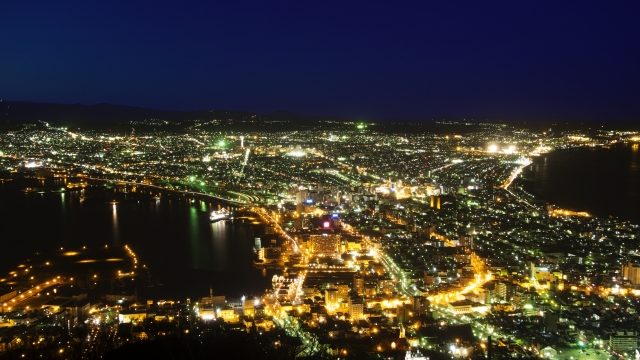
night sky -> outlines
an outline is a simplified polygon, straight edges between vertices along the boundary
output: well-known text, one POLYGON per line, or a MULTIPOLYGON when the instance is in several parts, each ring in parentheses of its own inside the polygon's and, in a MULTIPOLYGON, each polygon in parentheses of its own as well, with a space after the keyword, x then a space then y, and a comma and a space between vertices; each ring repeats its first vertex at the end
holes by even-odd
POLYGON ((75 103, 111 103, 186 110, 218 108, 264 112, 286 110, 305 114, 376 119, 456 117, 503 119, 627 120, 640 119, 640 2, 636 1, 412 1, 200 1, 28 1, 7 0, 0 3, 0 95, 1 99, 75 103))

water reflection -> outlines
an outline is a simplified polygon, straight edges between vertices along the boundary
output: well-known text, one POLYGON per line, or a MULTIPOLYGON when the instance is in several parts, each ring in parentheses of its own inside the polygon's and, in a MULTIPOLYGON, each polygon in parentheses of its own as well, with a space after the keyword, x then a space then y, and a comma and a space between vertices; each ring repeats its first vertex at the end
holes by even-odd
MULTIPOLYGON (((61 192, 60 195, 60 209, 61 207, 60 216, 60 223, 62 226, 63 231, 66 237, 67 236, 68 236, 67 215, 67 210, 66 212, 67 205, 66 196, 65 192, 61 192)), ((41 194, 41 197, 45 195, 41 194)))
POLYGON ((191 265, 193 269, 201 269, 201 260, 202 253, 199 242, 200 241, 197 210, 193 207, 190 207, 189 212, 189 239, 191 254, 191 265))
POLYGON ((635 143, 632 147, 629 166, 629 176, 627 181, 628 185, 627 186, 630 190, 627 195, 633 198, 638 198, 638 190, 637 183, 640 182, 639 175, 640 170, 639 159, 639 144, 635 143))
POLYGON ((633 144, 632 147, 630 166, 630 168, 631 172, 635 173, 637 172, 639 168, 638 161, 639 144, 633 144))
POLYGON ((216 259, 213 258, 212 249, 212 244, 208 241, 211 237, 211 234, 209 230, 203 222, 207 218, 198 210, 195 205, 190 205, 189 210, 189 234, 191 253, 191 265, 192 269, 197 270, 213 271, 217 270, 216 265, 216 259))
POLYGON ((158 297, 205 296, 210 286, 217 293, 230 296, 259 295, 270 283, 270 276, 253 265, 253 249, 254 237, 261 235, 263 228, 241 220, 210 222, 209 212, 219 205, 215 202, 192 203, 177 196, 164 194, 160 198, 147 194, 124 194, 97 184, 80 191, 66 190, 64 196, 60 194, 60 185, 48 180, 45 184, 45 190, 37 193, 25 192, 25 188, 35 188, 43 183, 35 178, 6 182, 0 186, 0 214, 6 225, 0 233, 0 238, 11 239, 18 228, 26 241, 16 241, 5 251, 0 251, 0 271, 14 266, 16 259, 24 259, 34 252, 56 251, 60 246, 70 249, 77 249, 84 245, 91 247, 108 245, 115 246, 130 245, 149 267, 155 286, 145 290, 158 297), (33 226, 34 218, 24 214, 47 214, 38 218, 39 226, 33 226))
POLYGON ((120 244, 119 235, 118 216, 118 212, 117 203, 113 201, 111 205, 112 209, 112 243, 115 247, 116 246, 120 244))
POLYGON ((210 224, 211 234, 211 239, 213 246, 213 253, 215 268, 212 270, 217 271, 223 271, 227 270, 228 266, 227 261, 227 225, 226 221, 218 221, 210 224))

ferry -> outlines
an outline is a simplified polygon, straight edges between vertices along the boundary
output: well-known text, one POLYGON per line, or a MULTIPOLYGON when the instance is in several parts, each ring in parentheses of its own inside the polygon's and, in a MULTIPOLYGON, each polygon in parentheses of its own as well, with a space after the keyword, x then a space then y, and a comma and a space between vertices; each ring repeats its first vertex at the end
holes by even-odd
POLYGON ((226 220, 231 219, 231 213, 227 210, 223 208, 222 209, 215 211, 215 210, 211 212, 210 218, 211 222, 217 222, 221 220, 226 220))

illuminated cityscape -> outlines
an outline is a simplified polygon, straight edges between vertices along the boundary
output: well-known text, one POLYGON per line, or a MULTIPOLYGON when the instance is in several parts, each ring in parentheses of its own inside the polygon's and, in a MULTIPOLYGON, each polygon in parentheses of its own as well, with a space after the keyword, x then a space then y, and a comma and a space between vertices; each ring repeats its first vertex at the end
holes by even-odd
MULTIPOLYGON (((0 160, 4 182, 31 178, 43 185, 23 188, 24 193, 56 193, 82 197, 86 190, 108 184, 119 192, 144 195, 153 202, 174 196, 184 202, 216 202, 218 207, 199 216, 212 223, 249 222, 264 224, 265 235, 251 239, 253 265, 274 275, 261 294, 237 298, 202 287, 200 298, 140 297, 137 290, 152 271, 130 245, 66 249, 32 258, 0 277, 2 316, 0 351, 11 354, 59 351, 59 355, 99 354, 127 343, 171 336, 199 336, 212 330, 253 334, 266 352, 294 351, 296 356, 398 358, 496 357, 552 358, 560 353, 600 357, 631 356, 637 347, 638 315, 640 308, 640 268, 637 251, 640 227, 622 219, 597 216, 544 203, 525 190, 519 180, 524 169, 549 152, 576 148, 628 146, 637 154, 637 133, 614 130, 549 132, 492 123, 437 123, 433 131, 410 134, 378 131, 375 123, 353 122, 320 124, 304 131, 212 131, 206 122, 194 120, 177 132, 151 122, 145 131, 117 132, 73 130, 40 122, 0 134, 0 160), (106 264, 89 276, 78 267, 94 262, 106 264), (89 332, 85 341, 73 333, 76 328, 89 332), (50 324, 55 329, 46 335, 40 324, 50 324), (45 179, 52 179, 54 186, 45 185, 45 179)), ((117 227, 117 201, 111 202, 117 227)))
POLYGON ((0 13, 0 360, 29 359, 84 360, 245 360, 450 360, 455 359, 640 360, 640 1, 290 1, 170 1, 157 0, 63 1, 2 1, 0 13))

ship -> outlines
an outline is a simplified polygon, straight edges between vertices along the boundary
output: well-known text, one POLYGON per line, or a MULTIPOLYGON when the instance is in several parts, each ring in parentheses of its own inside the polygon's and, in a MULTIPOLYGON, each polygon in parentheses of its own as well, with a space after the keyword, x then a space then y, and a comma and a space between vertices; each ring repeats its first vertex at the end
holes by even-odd
POLYGON ((211 222, 218 222, 218 221, 231 219, 231 214, 227 209, 223 208, 222 209, 215 211, 217 210, 212 211, 210 217, 211 222))

